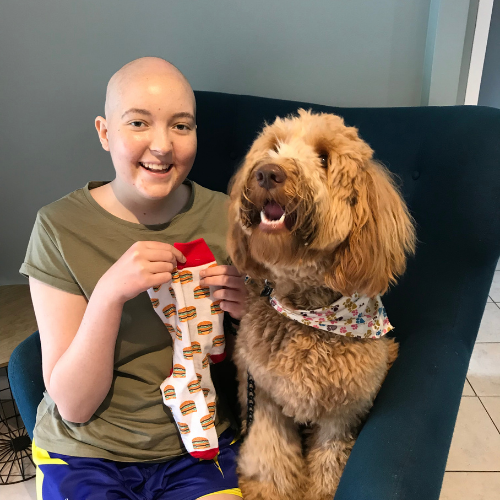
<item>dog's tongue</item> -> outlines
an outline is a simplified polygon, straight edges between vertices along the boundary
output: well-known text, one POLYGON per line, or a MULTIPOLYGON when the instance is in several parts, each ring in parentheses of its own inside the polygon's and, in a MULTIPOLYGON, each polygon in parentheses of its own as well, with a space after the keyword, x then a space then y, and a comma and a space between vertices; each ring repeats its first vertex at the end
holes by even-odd
POLYGON ((279 220, 284 213, 285 212, 283 208, 277 203, 275 201, 271 201, 266 204, 264 210, 266 217, 270 220, 279 220))

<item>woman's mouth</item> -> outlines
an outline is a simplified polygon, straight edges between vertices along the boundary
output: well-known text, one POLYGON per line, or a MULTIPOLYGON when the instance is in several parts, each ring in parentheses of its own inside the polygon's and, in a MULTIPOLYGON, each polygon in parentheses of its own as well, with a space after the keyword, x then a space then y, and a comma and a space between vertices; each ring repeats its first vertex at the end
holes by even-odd
POLYGON ((146 170, 151 173, 158 176, 158 175, 167 174, 172 169, 173 165, 174 164, 162 164, 146 162, 139 162, 139 165, 146 170))

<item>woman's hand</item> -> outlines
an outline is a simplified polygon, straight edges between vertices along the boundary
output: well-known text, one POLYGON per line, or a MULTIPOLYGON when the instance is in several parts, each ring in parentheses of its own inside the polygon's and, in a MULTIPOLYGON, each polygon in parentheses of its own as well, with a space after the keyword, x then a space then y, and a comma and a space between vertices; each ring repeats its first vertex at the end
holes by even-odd
POLYGON ((184 256, 179 250, 167 243, 152 241, 140 241, 133 244, 108 270, 98 282, 98 286, 103 289, 111 296, 124 303, 150 288, 167 282, 171 280, 171 272, 177 267, 177 261, 183 263, 187 261, 184 256))
POLYGON ((221 309, 228 312, 233 319, 239 320, 244 316, 246 305, 246 300, 248 293, 245 284, 245 277, 239 273, 235 266, 219 265, 200 271, 200 285, 221 286, 222 288, 214 292, 213 297, 222 300, 220 304, 221 309))

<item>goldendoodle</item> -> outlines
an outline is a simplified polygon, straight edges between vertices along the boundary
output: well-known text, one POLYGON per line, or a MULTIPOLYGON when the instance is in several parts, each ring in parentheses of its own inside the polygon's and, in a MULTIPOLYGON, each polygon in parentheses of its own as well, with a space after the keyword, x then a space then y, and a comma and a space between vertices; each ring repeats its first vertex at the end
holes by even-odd
POLYGON ((379 298, 405 269, 407 255, 414 252, 415 236, 413 221, 389 171, 373 159, 373 150, 359 138, 356 128, 345 126, 343 119, 333 114, 317 114, 300 109, 298 114, 265 126, 230 183, 230 226, 227 248, 235 266, 248 275, 249 300, 236 342, 235 355, 246 436, 242 445, 238 465, 241 489, 245 500, 332 500, 360 424, 368 412, 389 368, 397 356, 397 342, 385 335, 392 327, 379 298), (246 381, 256 389, 248 392, 246 381), (247 408, 247 393, 252 401, 247 408))

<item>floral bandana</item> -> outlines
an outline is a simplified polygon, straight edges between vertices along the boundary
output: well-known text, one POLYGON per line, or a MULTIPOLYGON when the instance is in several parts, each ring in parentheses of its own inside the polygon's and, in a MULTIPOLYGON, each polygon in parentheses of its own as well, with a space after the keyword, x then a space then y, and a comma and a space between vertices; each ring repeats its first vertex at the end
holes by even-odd
POLYGON ((372 299, 366 296, 360 296, 356 293, 351 297, 343 297, 329 306, 313 310, 291 310, 281 305, 275 297, 273 292, 270 296, 270 304, 280 313, 289 318, 309 326, 348 337, 369 338, 375 339, 383 336, 393 328, 388 319, 386 311, 379 295, 372 299))

